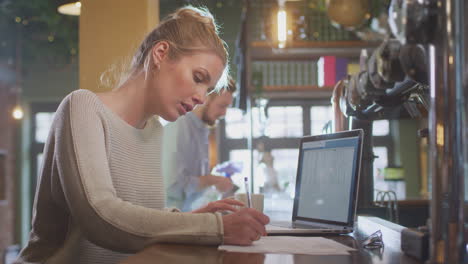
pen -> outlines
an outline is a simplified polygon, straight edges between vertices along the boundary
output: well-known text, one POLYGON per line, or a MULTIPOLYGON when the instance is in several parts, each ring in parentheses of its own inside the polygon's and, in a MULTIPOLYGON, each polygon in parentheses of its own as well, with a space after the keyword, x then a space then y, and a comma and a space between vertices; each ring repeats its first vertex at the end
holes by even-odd
POLYGON ((247 200, 248 208, 251 208, 252 207, 251 200, 251 195, 249 191, 248 180, 248 178, 246 177, 244 177, 245 188, 246 192, 247 200))

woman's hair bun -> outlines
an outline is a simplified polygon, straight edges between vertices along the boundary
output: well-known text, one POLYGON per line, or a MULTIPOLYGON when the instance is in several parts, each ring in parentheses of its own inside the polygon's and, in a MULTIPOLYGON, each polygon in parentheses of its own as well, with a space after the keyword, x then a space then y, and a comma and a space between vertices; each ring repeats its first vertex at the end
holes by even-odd
POLYGON ((182 20, 192 20, 192 22, 198 23, 202 23, 209 27, 211 27, 217 34, 218 32, 218 27, 217 27, 213 16, 210 12, 210 11, 203 7, 198 7, 196 8, 192 6, 186 6, 183 8, 181 8, 172 14, 172 18, 184 21, 182 20))

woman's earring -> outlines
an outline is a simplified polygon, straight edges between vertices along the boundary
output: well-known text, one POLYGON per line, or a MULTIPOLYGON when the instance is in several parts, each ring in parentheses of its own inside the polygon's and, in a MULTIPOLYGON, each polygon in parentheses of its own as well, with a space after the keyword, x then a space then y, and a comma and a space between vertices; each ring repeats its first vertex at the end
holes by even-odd
POLYGON ((160 68, 160 64, 158 64, 160 63, 156 64, 156 68, 159 72, 160 68))

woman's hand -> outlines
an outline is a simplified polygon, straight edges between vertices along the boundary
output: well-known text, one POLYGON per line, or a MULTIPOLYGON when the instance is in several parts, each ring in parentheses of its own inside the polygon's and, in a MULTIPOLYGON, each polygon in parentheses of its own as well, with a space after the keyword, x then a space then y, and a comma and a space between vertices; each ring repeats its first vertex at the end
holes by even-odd
POLYGON ((266 236, 267 234, 265 229, 265 225, 269 223, 270 220, 269 217, 258 211, 254 209, 250 208, 243 208, 232 214, 227 215, 223 216, 224 236, 224 244, 241 245, 251 245, 253 241, 259 240, 261 236, 266 236))
POLYGON ((213 202, 208 203, 207 205, 203 207, 193 211, 190 213, 212 213, 220 211, 227 211, 236 212, 239 210, 233 206, 246 206, 242 202, 229 198, 225 198, 227 199, 220 200, 213 202))

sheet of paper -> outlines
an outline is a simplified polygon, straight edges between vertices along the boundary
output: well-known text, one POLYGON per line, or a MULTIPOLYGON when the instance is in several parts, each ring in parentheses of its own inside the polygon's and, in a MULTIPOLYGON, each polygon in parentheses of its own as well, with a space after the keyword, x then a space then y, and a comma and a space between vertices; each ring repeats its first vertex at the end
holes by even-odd
POLYGON ((268 237, 263 237, 259 240, 254 242, 251 246, 242 246, 222 245, 218 247, 218 250, 230 251, 233 252, 256 253, 272 253, 295 254, 320 255, 349 255, 349 251, 354 251, 355 249, 346 246, 332 240, 321 237, 305 237, 283 236, 266 236, 268 237))

